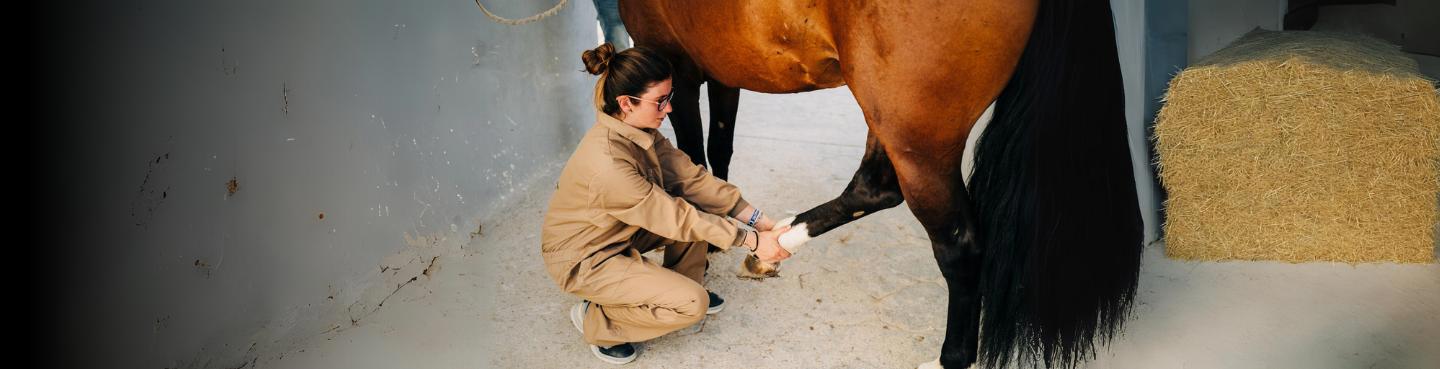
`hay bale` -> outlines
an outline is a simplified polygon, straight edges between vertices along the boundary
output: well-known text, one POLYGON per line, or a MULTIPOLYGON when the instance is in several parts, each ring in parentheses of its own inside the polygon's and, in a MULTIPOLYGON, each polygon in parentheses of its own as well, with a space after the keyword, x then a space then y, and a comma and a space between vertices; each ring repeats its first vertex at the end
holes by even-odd
POLYGON ((1440 96, 1434 83, 1418 73, 1416 62, 1385 42, 1364 36, 1314 32, 1277 32, 1256 30, 1181 72, 1171 82, 1153 130, 1162 182, 1168 193, 1165 235, 1169 256, 1195 260, 1253 260, 1428 263, 1432 261, 1440 179, 1440 96))

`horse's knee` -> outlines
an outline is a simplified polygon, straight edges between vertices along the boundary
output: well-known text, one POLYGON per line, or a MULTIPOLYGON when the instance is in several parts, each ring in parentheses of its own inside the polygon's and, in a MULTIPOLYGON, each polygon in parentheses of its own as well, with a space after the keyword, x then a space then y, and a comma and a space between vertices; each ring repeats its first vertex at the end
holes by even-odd
POLYGON ((974 227, 965 227, 962 229, 957 229, 955 232, 956 246, 960 251, 968 255, 977 256, 980 254, 980 246, 975 232, 974 227))
MULTIPOLYGON (((892 168, 888 167, 888 163, 872 163, 868 168, 862 168, 857 174, 843 196, 848 198, 849 207, 874 211, 886 209, 897 206, 905 200, 892 168)), ((884 161, 884 156, 866 158, 872 162, 884 161)))
POLYGON ((897 188, 896 190, 884 191, 873 196, 871 200, 872 206, 878 209, 888 209, 899 205, 905 200, 902 194, 897 188))
POLYGON ((966 275, 978 273, 979 261, 981 254, 981 249, 973 229, 968 227, 954 229, 952 238, 948 240, 932 241, 932 248, 937 262, 943 274, 958 273, 966 275))

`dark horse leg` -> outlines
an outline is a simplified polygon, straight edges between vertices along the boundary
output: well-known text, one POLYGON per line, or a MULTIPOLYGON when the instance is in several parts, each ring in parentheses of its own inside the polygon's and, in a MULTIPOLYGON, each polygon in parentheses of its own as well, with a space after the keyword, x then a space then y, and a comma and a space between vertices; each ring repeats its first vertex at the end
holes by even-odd
POLYGON ((672 78, 673 95, 671 101, 673 109, 669 115, 676 138, 676 146, 682 151, 697 165, 706 166, 706 161, 701 116, 699 106, 699 88, 703 80, 703 73, 688 58, 672 58, 675 72, 672 78))
POLYGON ((717 178, 728 179, 728 168, 732 157, 735 128, 735 120, 738 108, 739 89, 727 86, 717 81, 711 80, 706 82, 708 90, 708 97, 710 105, 710 124, 707 153, 712 172, 717 178))
POLYGON ((805 227, 808 233, 818 235, 877 211, 886 209, 899 205, 903 200, 893 165, 886 151, 873 134, 867 134, 866 151, 859 168, 842 194, 836 198, 800 214, 785 223, 805 227))
MULTIPOLYGON (((972 204, 964 186, 961 162, 964 144, 970 124, 934 125, 963 130, 950 134, 936 134, 914 129, 926 123, 921 121, 905 124, 910 119, 926 119, 930 112, 888 112, 882 115, 886 121, 870 123, 872 127, 881 127, 876 135, 892 152, 891 157, 905 202, 926 230, 936 262, 948 288, 947 326, 938 364, 946 368, 967 368, 977 361, 981 295, 980 286, 983 251, 978 243, 972 204), (888 121, 893 117, 900 122, 888 121)), ((973 113, 978 114, 984 106, 976 106, 973 113)), ((965 115, 973 123, 974 118, 968 111, 965 115)))
POLYGON ((709 168, 716 177, 728 180, 728 167, 733 153, 734 123, 738 107, 739 89, 727 86, 714 80, 704 81, 703 72, 687 61, 676 62, 676 74, 673 78, 675 93, 672 99, 674 107, 669 116, 676 135, 677 146, 691 158, 692 162, 709 168), (707 152, 699 106, 699 89, 702 82, 708 87, 710 110, 710 126, 708 142, 708 167, 706 162, 707 152))
POLYGON ((983 253, 977 241, 970 198, 964 188, 960 165, 960 154, 951 156, 927 157, 921 155, 905 156, 896 160, 902 174, 902 189, 911 210, 927 231, 935 259, 948 287, 947 328, 938 363, 947 368, 967 368, 977 360, 980 310, 981 305, 980 276, 983 253))
POLYGON ((728 180, 728 168, 733 151, 734 123, 738 107, 739 89, 711 80, 707 81, 702 70, 687 58, 674 58, 675 74, 672 80, 674 95, 672 99, 673 110, 669 115, 676 137, 676 144, 679 149, 687 154, 693 163, 709 168, 716 177, 728 180), (699 90, 702 83, 708 86, 710 107, 710 121, 708 158, 709 162, 707 166, 706 143, 700 111, 699 90))
MULTIPOLYGON (((867 136, 866 151, 858 169, 846 189, 836 198, 793 217, 780 221, 778 225, 794 225, 794 231, 785 233, 781 241, 783 246, 792 251, 815 235, 819 235, 867 215, 896 206, 903 201, 894 168, 887 154, 874 135, 867 136)), ((752 253, 746 259, 740 274, 746 277, 768 277, 777 275, 777 265, 763 264, 752 253)))

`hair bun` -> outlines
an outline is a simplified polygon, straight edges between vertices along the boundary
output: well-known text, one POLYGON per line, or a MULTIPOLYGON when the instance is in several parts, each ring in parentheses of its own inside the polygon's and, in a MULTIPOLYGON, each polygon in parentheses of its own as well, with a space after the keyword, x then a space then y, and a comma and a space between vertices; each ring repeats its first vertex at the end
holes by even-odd
POLYGON ((608 70, 609 63, 615 54, 615 49, 613 45, 607 42, 592 50, 587 50, 582 53, 582 60, 585 66, 585 71, 598 76, 608 70))

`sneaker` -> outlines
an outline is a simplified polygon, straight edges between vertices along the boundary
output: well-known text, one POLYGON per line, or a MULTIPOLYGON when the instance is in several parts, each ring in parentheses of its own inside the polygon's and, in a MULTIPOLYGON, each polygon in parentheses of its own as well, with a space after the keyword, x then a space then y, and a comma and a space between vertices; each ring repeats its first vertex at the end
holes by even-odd
POLYGON ((618 365, 630 363, 635 360, 638 355, 634 347, 631 343, 623 343, 621 344, 606 348, 595 345, 590 345, 592 353, 598 358, 605 362, 618 365))
POLYGON ((716 294, 707 290, 707 294, 709 295, 709 304, 706 313, 707 315, 711 314, 715 314, 721 312, 724 308, 725 304, 725 300, 716 294))
MULTIPOLYGON (((625 364, 634 361, 638 355, 634 346, 630 343, 624 343, 609 347, 602 347, 595 345, 589 345, 593 354, 602 361, 613 364, 625 364)), ((570 318, 575 328, 583 335, 583 322, 584 316, 590 304, 590 301, 582 301, 570 309, 570 318)))

